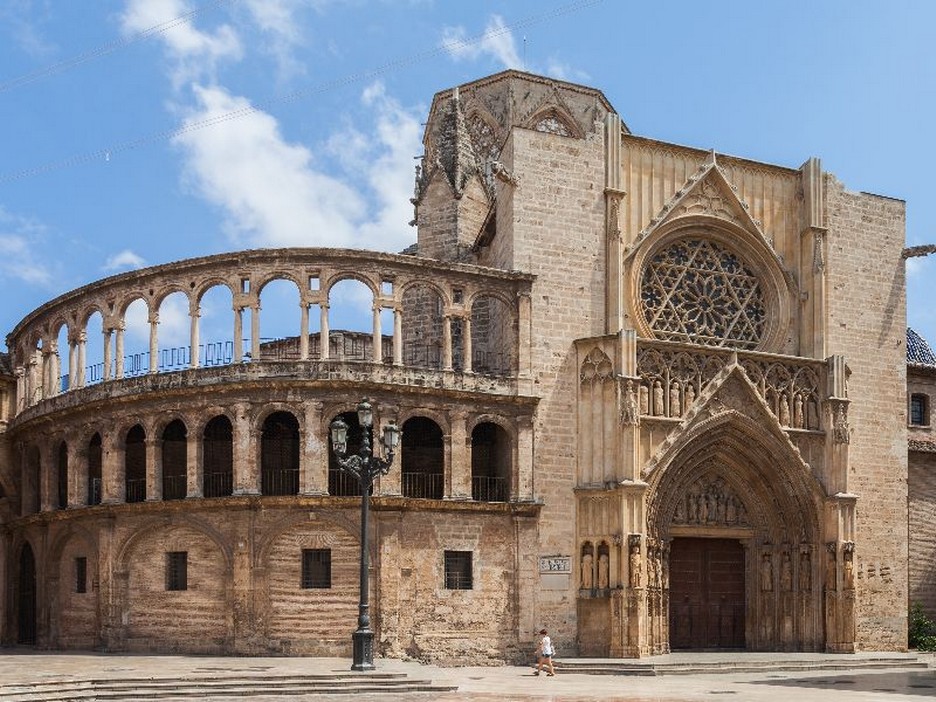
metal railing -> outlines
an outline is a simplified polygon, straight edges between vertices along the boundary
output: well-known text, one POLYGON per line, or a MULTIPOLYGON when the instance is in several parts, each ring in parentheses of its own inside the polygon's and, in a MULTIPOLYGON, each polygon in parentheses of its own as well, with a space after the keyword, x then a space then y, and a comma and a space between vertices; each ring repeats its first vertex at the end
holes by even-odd
POLYGON ((295 495, 299 493, 299 470, 287 468, 264 468, 261 474, 261 494, 278 496, 289 495, 295 495))
POLYGON ((230 471, 221 471, 217 472, 206 472, 203 476, 203 494, 205 498, 210 498, 230 496, 233 492, 233 473, 230 471))
POLYGON ((143 502, 146 498, 146 480, 145 479, 127 479, 125 485, 126 494, 125 499, 126 503, 143 502))
POLYGON ((444 490, 444 475, 440 473, 404 472, 401 475, 401 491, 404 496, 409 497, 428 499, 442 499, 444 490))
POLYGON ((170 500, 185 499, 187 492, 187 478, 186 474, 172 475, 163 474, 163 500, 170 500))
POLYGON ((352 476, 339 469, 329 469, 328 474, 328 491, 331 496, 361 496, 360 484, 358 480, 352 476))
POLYGON ((507 478, 503 477, 481 476, 472 476, 472 499, 476 501, 487 502, 507 502, 509 495, 509 487, 507 478))

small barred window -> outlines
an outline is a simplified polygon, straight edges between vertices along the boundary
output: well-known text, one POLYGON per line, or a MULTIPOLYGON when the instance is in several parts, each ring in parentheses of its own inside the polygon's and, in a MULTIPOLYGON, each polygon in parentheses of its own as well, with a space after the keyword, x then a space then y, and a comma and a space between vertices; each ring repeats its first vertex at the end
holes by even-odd
POLYGON ((756 349, 764 334, 767 318, 766 305, 760 281, 735 253, 714 241, 698 238, 689 238, 677 241, 655 254, 643 270, 640 295, 642 311, 647 323, 657 338, 668 340, 745 349, 756 349))
POLYGON ((331 588, 331 549, 302 549, 301 589, 331 588))
POLYGON ((910 401, 910 424, 916 426, 927 426, 929 423, 929 407, 928 396, 924 394, 912 394, 910 401))
POLYGON ((166 557, 166 591, 182 591, 187 590, 187 552, 167 552, 166 557))
POLYGON ((457 589, 468 590, 473 589, 472 564, 472 551, 451 551, 445 550, 444 555, 445 589, 457 589))

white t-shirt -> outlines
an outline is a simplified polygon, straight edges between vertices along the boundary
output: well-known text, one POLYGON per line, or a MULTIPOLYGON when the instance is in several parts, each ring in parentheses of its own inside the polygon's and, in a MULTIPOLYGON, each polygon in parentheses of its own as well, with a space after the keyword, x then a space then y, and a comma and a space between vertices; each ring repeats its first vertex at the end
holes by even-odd
POLYGON ((552 646, 550 637, 546 634, 541 641, 541 652, 544 656, 548 655, 552 655, 554 652, 552 646))

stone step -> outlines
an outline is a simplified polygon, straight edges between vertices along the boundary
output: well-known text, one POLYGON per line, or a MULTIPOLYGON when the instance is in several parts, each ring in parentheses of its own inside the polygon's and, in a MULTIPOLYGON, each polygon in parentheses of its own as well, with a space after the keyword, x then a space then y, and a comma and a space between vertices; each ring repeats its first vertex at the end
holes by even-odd
POLYGON ((643 676, 737 673, 749 673, 786 671, 790 672, 889 669, 925 669, 929 667, 926 662, 911 656, 887 656, 850 659, 846 658, 786 659, 779 658, 745 660, 742 655, 735 659, 723 658, 710 661, 691 661, 670 662, 607 660, 587 660, 565 659, 555 662, 556 669, 566 673, 598 675, 620 675, 643 676))
POLYGON ((0 698, 5 702, 31 702, 130 701, 137 702, 142 699, 168 702, 177 700, 196 699, 206 702, 216 697, 220 699, 265 697, 274 696, 280 697, 333 694, 433 692, 437 693, 455 691, 457 686, 437 685, 430 680, 409 678, 406 674, 375 672, 295 675, 255 675, 233 674, 229 676, 196 676, 188 675, 176 678, 150 678, 80 679, 46 680, 29 683, 0 685, 0 698))

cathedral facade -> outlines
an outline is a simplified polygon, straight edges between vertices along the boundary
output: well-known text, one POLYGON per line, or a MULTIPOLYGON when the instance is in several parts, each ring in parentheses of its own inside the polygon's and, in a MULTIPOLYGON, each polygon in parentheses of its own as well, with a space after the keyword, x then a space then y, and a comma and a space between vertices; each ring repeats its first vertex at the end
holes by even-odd
POLYGON ((375 436, 391 421, 403 428, 399 458, 372 491, 371 602, 379 654, 448 662, 526 659, 536 630, 547 626, 563 655, 638 657, 685 649, 843 652, 905 649, 908 576, 904 203, 846 189, 813 158, 793 169, 635 136, 599 90, 509 70, 434 96, 413 196, 418 243, 400 255, 324 249, 246 251, 173 263, 114 276, 61 296, 30 313, 8 336, 3 443, 3 640, 53 648, 348 655, 356 605, 359 495, 336 464, 327 433, 334 418, 345 419, 355 448, 363 441, 353 407, 366 395, 375 407, 375 436), (262 336, 261 298, 271 281, 288 281, 299 304, 294 335, 271 341, 262 336), (366 332, 335 329, 329 314, 333 288, 352 280, 370 295, 372 319, 366 332), (170 296, 182 296, 190 313, 190 343, 175 356, 160 342, 159 309, 170 296), (229 344, 200 339, 199 316, 206 295, 220 292, 233 311, 229 344), (149 349, 135 355, 125 348, 126 311, 136 303, 148 309, 149 349), (100 361, 88 359, 88 335, 102 339, 100 361))

